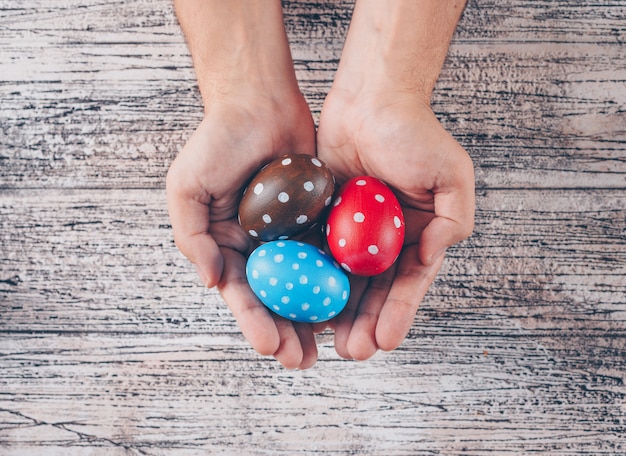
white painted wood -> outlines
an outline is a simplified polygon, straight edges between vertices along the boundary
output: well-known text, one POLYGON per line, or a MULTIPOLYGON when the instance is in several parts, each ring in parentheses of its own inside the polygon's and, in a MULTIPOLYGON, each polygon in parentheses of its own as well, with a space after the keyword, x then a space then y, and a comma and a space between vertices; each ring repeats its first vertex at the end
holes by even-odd
MULTIPOLYGON (((0 1, 0 455, 252 454, 493 455, 614 455, 626 453, 626 134, 624 119, 626 108, 626 3, 617 0, 598 2, 508 1, 469 1, 432 100, 440 120, 471 153, 477 169, 477 210, 475 234, 449 251, 444 267, 426 297, 408 337, 400 348, 359 364, 337 358, 330 332, 319 336, 320 361, 311 371, 288 371, 250 349, 218 293, 201 287, 192 267, 175 249, 165 207, 164 178, 168 165, 200 119, 202 110, 190 60, 169 1, 96 2, 91 0, 0 1)), ((317 119, 339 57, 353 2, 329 1, 284 2, 285 18, 301 87, 317 119)))
MULTIPOLYGON (((78 333, 88 330, 118 333, 152 333, 164 330, 195 334, 218 333, 234 334, 239 332, 216 292, 200 288, 194 269, 174 247, 166 209, 165 195, 162 190, 8 190, 0 193, 0 216, 3 235, 3 279, 0 288, 10 299, 12 311, 2 317, 3 329, 19 332, 34 329, 78 333)), ((500 332, 511 316, 509 330, 522 323, 536 329, 568 332, 597 323, 600 330, 625 330, 624 281, 626 274, 626 191, 604 190, 493 190, 478 195, 477 225, 472 237, 451 249, 443 269, 420 313, 430 324, 420 327, 429 334, 452 331, 500 332)))

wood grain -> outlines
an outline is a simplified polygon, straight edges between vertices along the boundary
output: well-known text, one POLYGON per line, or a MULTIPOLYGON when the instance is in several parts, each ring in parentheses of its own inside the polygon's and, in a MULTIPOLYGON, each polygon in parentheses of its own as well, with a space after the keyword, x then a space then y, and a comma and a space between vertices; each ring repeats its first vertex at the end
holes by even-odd
MULTIPOLYGON (((98 4, 63 0, 42 8, 41 4, 0 10, 0 57, 4 70, 0 80, 3 171, 3 187, 161 188, 170 161, 199 120, 202 110, 188 53, 168 3, 137 2, 98 4)), ((433 98, 433 107, 447 128, 469 149, 477 166, 478 187, 626 188, 623 144, 626 139, 624 126, 626 62, 621 44, 626 34, 626 7, 620 2, 581 5, 564 2, 539 2, 522 4, 469 2, 433 98)), ((317 119, 338 62, 351 11, 351 2, 287 3, 286 21, 301 87, 317 119)))
MULTIPOLYGON (((626 454, 626 77, 626 3, 621 0, 575 2, 469 0, 432 99, 434 112, 474 158, 477 178, 476 232, 450 251, 401 348, 359 364, 336 356, 330 331, 318 336, 320 360, 311 371, 289 371, 255 353, 243 338, 226 305, 215 291, 202 288, 193 269, 174 246, 165 204, 164 177, 170 162, 201 119, 202 108, 189 55, 169 1, 0 0, 0 455, 198 455, 202 454, 249 455, 331 454, 336 455, 611 455, 626 454)), ((336 70, 354 1, 283 1, 286 25, 300 85, 316 121, 336 70)))
MULTIPOLYGON (((219 333, 236 334, 238 330, 215 291, 202 291, 193 268, 174 247, 163 190, 79 190, 47 191, 19 190, 0 193, 0 226, 3 233, 3 274, 0 290, 11 298, 11 312, 1 319, 4 331, 24 332, 29 330, 152 333, 164 330, 198 334, 219 333)), ((613 190, 508 191, 496 190, 479 194, 476 228, 472 237, 453 248, 420 313, 420 333, 430 335, 461 332, 503 334, 521 325, 570 337, 577 331, 624 331, 626 319, 623 290, 626 273, 626 192, 613 190)))
MULTIPOLYGON (((0 406, 0 440, 7 448, 34 452, 47 450, 76 455, 99 450, 107 454, 376 454, 530 454, 621 454, 624 450, 623 378, 613 369, 588 365, 589 354, 612 357, 617 352, 607 349, 579 350, 562 346, 556 349, 535 338, 510 339, 506 346, 483 337, 425 337, 411 343, 411 347, 359 364, 336 360, 327 344, 321 346, 322 367, 302 372, 287 371, 251 355, 248 348, 232 339, 209 336, 115 336, 87 335, 78 339, 67 335, 29 335, 12 336, 3 358, 3 390, 11 399, 0 406)), ((593 344, 593 337, 582 342, 593 344)))

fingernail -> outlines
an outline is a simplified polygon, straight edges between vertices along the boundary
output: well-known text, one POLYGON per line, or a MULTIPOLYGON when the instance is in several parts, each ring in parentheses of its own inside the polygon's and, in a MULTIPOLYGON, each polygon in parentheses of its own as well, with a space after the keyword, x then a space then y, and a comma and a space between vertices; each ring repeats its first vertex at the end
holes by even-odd
POLYGON ((197 272, 203 285, 206 287, 208 287, 208 277, 207 275, 201 267, 202 266, 196 265, 195 264, 196 270, 197 272))
POLYGON ((428 261, 428 265, 431 265, 441 257, 444 255, 447 250, 447 247, 444 247, 429 257, 428 261))

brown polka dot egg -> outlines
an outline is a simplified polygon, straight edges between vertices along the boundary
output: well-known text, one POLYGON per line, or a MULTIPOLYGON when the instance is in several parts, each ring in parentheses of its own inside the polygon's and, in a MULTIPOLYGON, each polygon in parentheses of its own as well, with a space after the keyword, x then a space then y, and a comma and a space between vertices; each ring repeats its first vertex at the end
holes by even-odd
POLYGON ((324 162, 314 156, 299 154, 285 156, 270 163, 260 170, 246 188, 239 206, 239 222, 243 228, 253 239, 265 242, 293 237, 310 229, 317 223, 331 202, 335 186, 334 178, 324 162))

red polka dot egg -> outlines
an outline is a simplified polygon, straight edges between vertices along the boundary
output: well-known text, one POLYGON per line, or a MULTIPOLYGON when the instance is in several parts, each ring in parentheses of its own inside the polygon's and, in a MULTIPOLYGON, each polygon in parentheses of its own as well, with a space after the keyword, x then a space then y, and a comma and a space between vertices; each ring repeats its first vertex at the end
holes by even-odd
POLYGON ((404 218, 400 204, 393 192, 384 182, 369 176, 360 176, 348 180, 339 190, 327 219, 326 234, 329 248, 333 256, 345 270, 356 275, 371 276, 384 272, 395 262, 403 246, 405 230, 404 218))
POLYGON ((264 242, 290 238, 307 231, 317 223, 331 202, 335 187, 335 181, 330 171, 322 161, 314 156, 299 154, 285 156, 270 163, 260 170, 246 188, 239 206, 239 221, 242 227, 253 239, 264 242))

